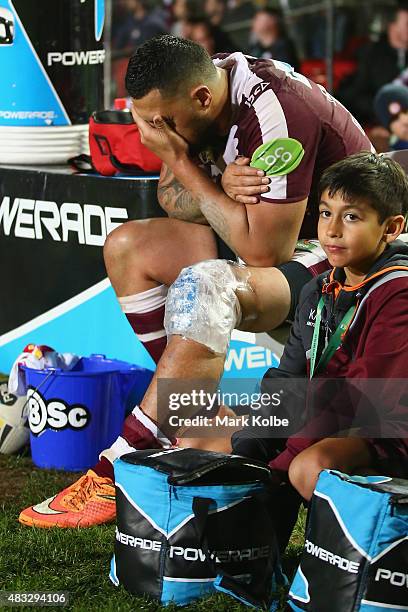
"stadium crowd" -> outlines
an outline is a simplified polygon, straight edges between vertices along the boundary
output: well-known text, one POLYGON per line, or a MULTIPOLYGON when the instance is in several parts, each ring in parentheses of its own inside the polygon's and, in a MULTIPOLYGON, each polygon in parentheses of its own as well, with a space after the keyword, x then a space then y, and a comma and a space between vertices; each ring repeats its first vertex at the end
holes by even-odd
MULTIPOLYGON (((324 12, 307 13, 296 18, 285 16, 280 9, 265 2, 210 0, 177 0, 165 3, 154 3, 150 0, 118 0, 114 5, 112 36, 113 56, 113 72, 116 94, 120 97, 126 95, 124 77, 128 60, 138 46, 153 36, 168 33, 195 41, 203 46, 212 55, 225 52, 240 51, 257 57, 272 58, 286 62, 313 80, 327 86, 326 58, 326 18, 324 12)), ((379 7, 372 13, 362 4, 359 8, 342 7, 335 10, 333 78, 333 93, 353 114, 365 128, 378 151, 385 151, 391 148, 404 148, 404 119, 391 128, 389 124, 408 108, 408 103, 401 90, 405 90, 404 70, 408 67, 408 2, 400 0, 395 4, 379 7), (376 95, 386 84, 393 84, 396 79, 400 89, 388 91, 384 99, 376 100, 376 95), (400 106, 399 112, 389 113, 388 108, 394 98, 400 106)))

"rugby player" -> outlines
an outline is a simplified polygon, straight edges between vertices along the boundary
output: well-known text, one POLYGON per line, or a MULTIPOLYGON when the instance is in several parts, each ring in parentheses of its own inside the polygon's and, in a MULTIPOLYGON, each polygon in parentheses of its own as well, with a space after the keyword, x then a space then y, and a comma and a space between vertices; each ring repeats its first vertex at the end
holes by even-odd
MULTIPOLYGON (((169 217, 125 223, 109 235, 104 250, 106 268, 122 309, 139 338, 157 362, 167 343, 163 322, 167 290, 183 268, 208 259, 238 257, 248 266, 235 269, 234 273, 247 279, 250 291, 237 293, 242 308, 241 330, 264 331, 272 329, 293 315, 301 289, 309 279, 327 268, 326 255, 315 239, 318 214, 316 187, 323 170, 333 163, 353 153, 373 148, 353 116, 322 87, 310 81, 283 62, 248 57, 239 52, 210 57, 205 50, 193 42, 166 35, 149 41, 137 49, 129 64, 126 84, 133 101, 133 114, 145 144, 163 160, 157 198, 169 217), (299 237, 311 240, 296 248, 299 237), (260 170, 247 164, 257 160, 260 170)), ((126 419, 121 437, 103 454, 96 467, 55 497, 21 512, 20 520, 23 524, 39 526, 85 527, 114 520, 115 511, 112 461, 119 455, 136 448, 159 447, 172 441, 157 431, 156 386, 154 381, 142 404, 126 419)), ((222 370, 224 355, 215 353, 209 361, 208 372, 196 372, 184 340, 175 334, 157 373, 162 376, 178 360, 178 376, 186 378, 217 378, 222 370)), ((205 350, 191 340, 192 350, 205 350)))

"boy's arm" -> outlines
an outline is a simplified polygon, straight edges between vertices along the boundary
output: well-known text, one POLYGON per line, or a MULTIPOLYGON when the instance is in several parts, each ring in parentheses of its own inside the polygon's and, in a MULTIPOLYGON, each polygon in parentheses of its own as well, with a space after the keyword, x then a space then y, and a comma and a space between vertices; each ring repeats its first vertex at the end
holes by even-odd
POLYGON ((388 281, 376 288, 368 298, 366 312, 359 314, 365 318, 365 325, 363 330, 366 334, 364 342, 364 353, 352 361, 348 370, 348 378, 376 379, 405 379, 407 371, 408 339, 408 275, 388 281))

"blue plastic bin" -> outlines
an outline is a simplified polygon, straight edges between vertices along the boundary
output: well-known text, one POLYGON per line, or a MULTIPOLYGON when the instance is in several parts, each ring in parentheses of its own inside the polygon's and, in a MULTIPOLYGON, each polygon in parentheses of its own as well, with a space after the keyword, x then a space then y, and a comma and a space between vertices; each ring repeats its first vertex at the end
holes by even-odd
POLYGON ((88 358, 81 358, 72 370, 68 371, 53 369, 36 370, 24 367, 28 388, 28 402, 31 445, 33 462, 40 468, 53 468, 71 471, 83 471, 95 465, 100 452, 111 445, 121 431, 125 415, 127 399, 130 395, 135 403, 139 402, 143 396, 153 375, 153 371, 125 362, 107 358, 103 355, 92 355, 88 358))

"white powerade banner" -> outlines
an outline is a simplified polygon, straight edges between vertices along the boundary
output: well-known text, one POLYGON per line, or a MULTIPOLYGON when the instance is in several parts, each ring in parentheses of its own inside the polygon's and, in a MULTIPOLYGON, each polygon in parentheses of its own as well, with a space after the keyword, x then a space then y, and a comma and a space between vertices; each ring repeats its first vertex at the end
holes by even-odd
POLYGON ((0 0, 0 71, 1 77, 0 100, 0 126, 67 126, 73 124, 87 123, 91 113, 101 107, 103 99, 103 66, 105 55, 102 40, 105 11, 104 0, 0 0))

